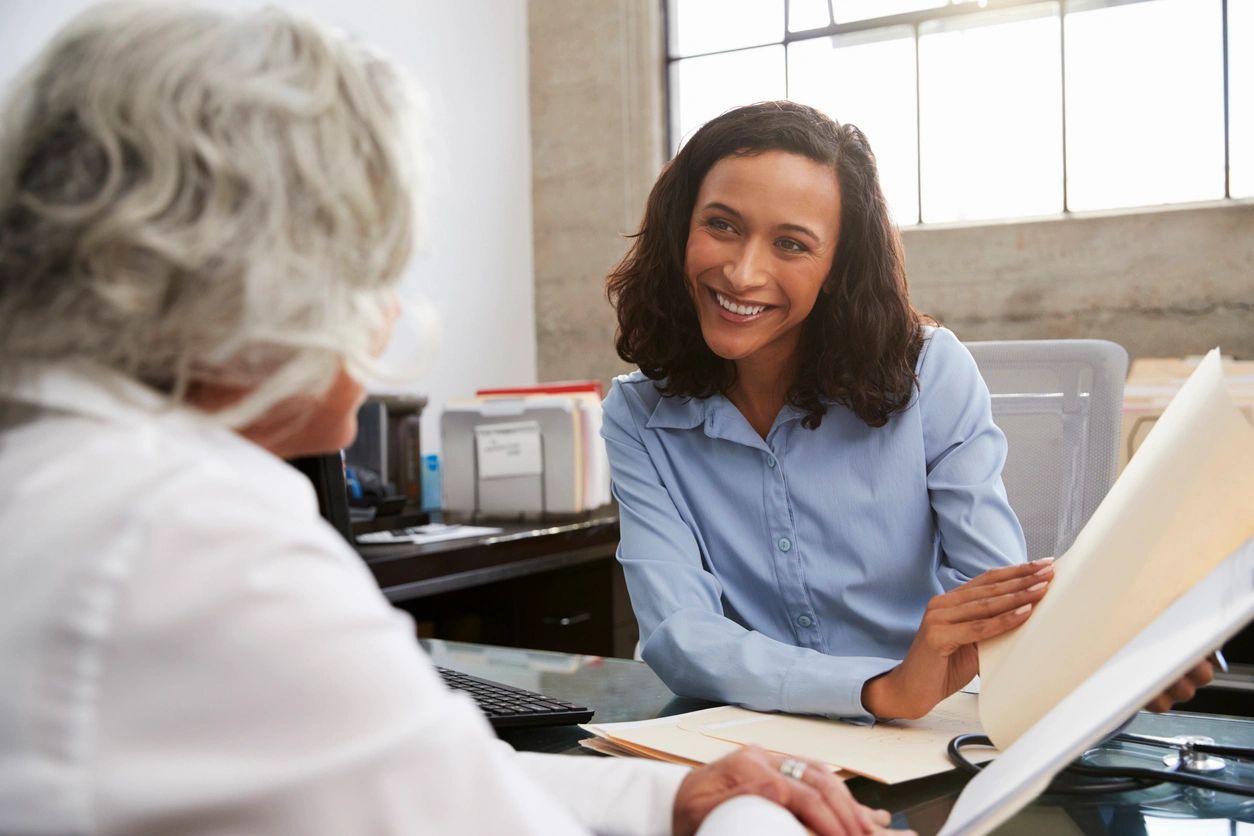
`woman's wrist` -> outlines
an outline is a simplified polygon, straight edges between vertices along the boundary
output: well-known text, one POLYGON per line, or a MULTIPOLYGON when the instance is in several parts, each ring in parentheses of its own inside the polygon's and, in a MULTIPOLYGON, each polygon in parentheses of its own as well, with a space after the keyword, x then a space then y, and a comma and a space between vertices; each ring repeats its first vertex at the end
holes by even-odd
POLYGON ((864 682, 861 697, 863 708, 878 720, 894 719, 896 715, 893 706, 895 699, 895 684, 892 680, 899 666, 864 682))
POLYGON ((917 719, 927 713, 931 707, 918 704, 917 696, 912 695, 915 689, 910 688, 903 670, 904 665, 900 664, 887 672, 869 680, 864 684, 861 695, 863 707, 878 720, 909 719, 917 719))

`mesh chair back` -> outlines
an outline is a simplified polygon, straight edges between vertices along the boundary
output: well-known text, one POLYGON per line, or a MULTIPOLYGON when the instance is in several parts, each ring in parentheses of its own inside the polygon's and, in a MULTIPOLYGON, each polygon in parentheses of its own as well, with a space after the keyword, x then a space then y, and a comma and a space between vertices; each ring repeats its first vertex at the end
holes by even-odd
POLYGON ((1118 456, 1123 390, 1128 361, 1126 351, 1116 343, 1100 340, 966 342, 991 393, 993 417, 1008 439, 1008 454, 1003 476, 1010 504, 1024 528, 1029 559, 1063 554, 1114 483, 1118 456))

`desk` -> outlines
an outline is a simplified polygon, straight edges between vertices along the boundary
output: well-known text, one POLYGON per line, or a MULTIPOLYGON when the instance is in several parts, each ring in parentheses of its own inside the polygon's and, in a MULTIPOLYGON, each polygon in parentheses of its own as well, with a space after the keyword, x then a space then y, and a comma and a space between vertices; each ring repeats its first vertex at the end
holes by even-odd
POLYGON ((493 524, 504 529, 502 534, 424 544, 359 545, 357 549, 388 599, 415 617, 421 635, 479 642, 613 656, 630 656, 636 640, 636 626, 620 568, 614 558, 619 538, 618 519, 611 510, 570 522, 493 524))
MULTIPOLYGON (((614 722, 643 719, 695 710, 711 704, 674 696, 643 663, 626 660, 502 648, 442 641, 422 642, 436 664, 584 704, 596 710, 595 722, 614 722)), ((1086 797, 1068 796, 1042 797, 996 831, 999 836, 1074 836, 1094 834, 1196 834, 1200 836, 1247 832, 1248 823, 1238 826, 1235 822, 1254 823, 1254 799, 1197 792, 1164 785, 1139 792, 1086 797), (1185 812, 1199 810, 1207 820, 1179 821, 1185 812)), ((864 779, 853 779, 848 785, 861 802, 892 811, 896 827, 908 826, 924 836, 937 832, 967 778, 956 771, 889 787, 864 779)), ((1139 714, 1129 730, 1143 734, 1168 735, 1183 733, 1208 734, 1224 742, 1254 747, 1254 721, 1175 712, 1163 715, 1139 714)), ((574 727, 502 730, 501 737, 520 750, 590 755, 577 742, 588 735, 574 727)))

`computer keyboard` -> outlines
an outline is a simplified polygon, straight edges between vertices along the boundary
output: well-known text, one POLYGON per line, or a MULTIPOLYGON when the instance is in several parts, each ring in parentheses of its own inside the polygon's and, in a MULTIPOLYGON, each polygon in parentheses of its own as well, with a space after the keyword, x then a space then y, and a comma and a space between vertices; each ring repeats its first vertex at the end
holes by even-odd
POLYGON ((467 693, 473 698, 494 728, 529 726, 564 725, 587 722, 595 713, 590 709, 524 689, 506 685, 437 666, 437 670, 449 688, 467 693))

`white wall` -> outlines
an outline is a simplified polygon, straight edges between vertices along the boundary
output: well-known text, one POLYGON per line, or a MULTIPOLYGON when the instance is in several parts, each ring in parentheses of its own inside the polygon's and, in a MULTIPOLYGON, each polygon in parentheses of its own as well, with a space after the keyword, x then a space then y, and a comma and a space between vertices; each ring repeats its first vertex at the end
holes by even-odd
MULTIPOLYGON (((439 449, 438 415, 440 404, 480 387, 535 383, 536 363, 532 244, 531 163, 529 134, 527 18, 525 0, 279 0, 278 4, 338 27, 369 42, 414 73, 424 91, 430 120, 423 180, 423 218, 419 249, 403 277, 403 291, 419 291, 433 303, 443 326, 439 353, 423 380, 408 388, 431 398, 422 427, 424 449, 433 453, 439 449)), ((70 16, 92 4, 87 0, 0 0, 0 84, 6 84, 70 16)), ((404 354, 416 344, 401 330, 388 354, 404 354)), ((217 7, 249 7, 263 4, 258 0, 214 0, 217 7)))

